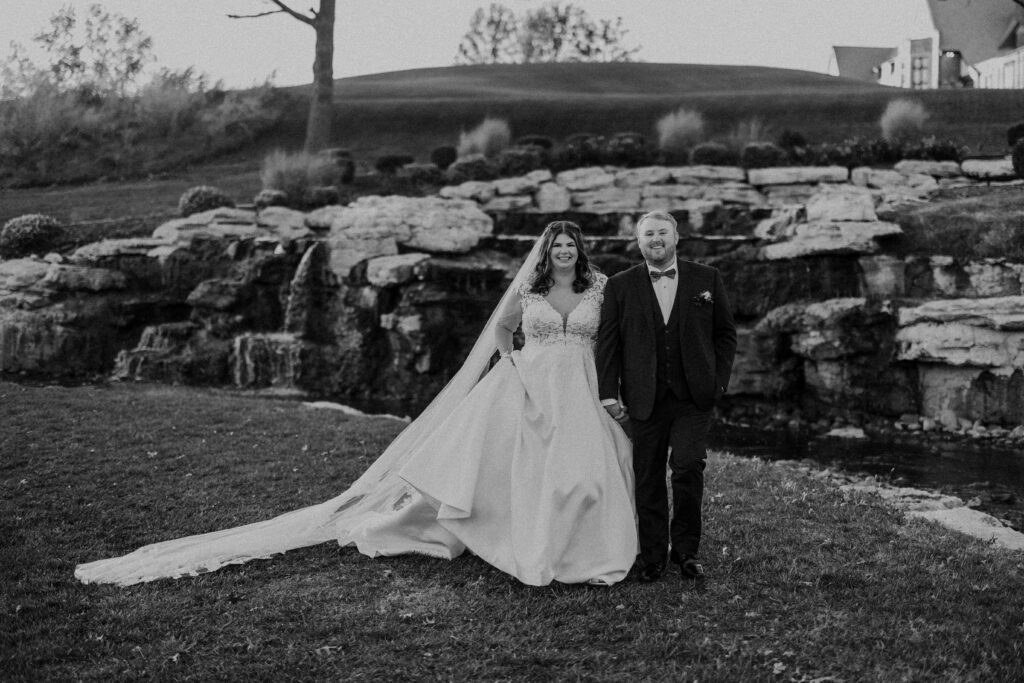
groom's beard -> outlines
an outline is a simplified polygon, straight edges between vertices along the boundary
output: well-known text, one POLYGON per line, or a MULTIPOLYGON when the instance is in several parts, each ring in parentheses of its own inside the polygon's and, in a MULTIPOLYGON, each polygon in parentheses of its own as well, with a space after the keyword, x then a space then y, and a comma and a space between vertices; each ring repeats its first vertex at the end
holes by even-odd
POLYGON ((674 264, 676 259, 676 254, 675 250, 669 250, 665 249, 655 250, 648 249, 641 251, 646 263, 655 268, 662 270, 674 264))

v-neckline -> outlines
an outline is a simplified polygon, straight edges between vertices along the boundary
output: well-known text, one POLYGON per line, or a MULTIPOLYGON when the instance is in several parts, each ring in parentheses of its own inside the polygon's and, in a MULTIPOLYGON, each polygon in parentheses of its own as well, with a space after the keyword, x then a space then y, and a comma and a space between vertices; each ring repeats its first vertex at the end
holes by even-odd
POLYGON ((563 334, 567 333, 567 327, 568 321, 571 316, 578 308, 582 303, 586 295, 586 291, 584 291, 581 297, 572 308, 564 315, 550 302, 546 296, 541 297, 551 310, 557 314, 562 319, 563 325, 563 334))

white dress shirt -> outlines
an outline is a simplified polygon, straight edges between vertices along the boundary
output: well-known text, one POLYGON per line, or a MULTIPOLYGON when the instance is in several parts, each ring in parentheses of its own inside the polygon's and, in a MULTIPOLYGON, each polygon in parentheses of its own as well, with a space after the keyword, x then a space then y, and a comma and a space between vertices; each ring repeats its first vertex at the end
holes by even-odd
MULTIPOLYGON (((679 276, 677 263, 674 263, 664 270, 676 270, 676 275, 674 278, 664 277, 660 277, 657 281, 652 283, 663 317, 663 323, 667 323, 670 316, 678 288, 679 276)), ((661 272, 659 269, 647 264, 648 272, 661 272)))

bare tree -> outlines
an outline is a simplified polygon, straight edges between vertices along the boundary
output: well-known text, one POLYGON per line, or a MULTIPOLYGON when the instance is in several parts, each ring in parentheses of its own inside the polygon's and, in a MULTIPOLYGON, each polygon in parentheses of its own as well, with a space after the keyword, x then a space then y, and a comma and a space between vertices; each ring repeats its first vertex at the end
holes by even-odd
POLYGON ((315 152, 327 146, 330 142, 333 114, 334 79, 333 74, 334 34, 336 0, 320 0, 318 12, 311 8, 308 15, 296 11, 280 0, 268 0, 278 7, 275 9, 250 15, 227 15, 231 18, 237 19, 262 17, 277 14, 285 14, 312 27, 316 33, 315 46, 315 56, 313 66, 313 91, 311 95, 310 108, 304 147, 306 151, 315 152))
POLYGON ((493 2, 487 11, 478 9, 471 20, 470 30, 463 36, 455 62, 464 64, 562 62, 618 62, 631 61, 640 48, 625 46, 626 31, 622 26, 622 19, 610 20, 593 20, 582 7, 570 3, 550 2, 545 5, 528 11, 519 19, 509 7, 493 2))
POLYGON ((470 29, 463 37, 458 47, 456 64, 489 64, 506 63, 517 60, 519 49, 517 33, 517 20, 512 10, 505 6, 497 3, 492 3, 486 12, 483 8, 477 9, 470 21, 470 29))

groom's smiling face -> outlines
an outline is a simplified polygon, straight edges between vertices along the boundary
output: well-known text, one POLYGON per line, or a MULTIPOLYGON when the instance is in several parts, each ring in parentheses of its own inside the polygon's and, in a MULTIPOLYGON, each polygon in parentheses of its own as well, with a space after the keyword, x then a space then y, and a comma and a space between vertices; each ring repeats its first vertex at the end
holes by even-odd
POLYGON ((637 239, 640 250, 646 261, 652 266, 663 269, 675 263, 678 236, 675 226, 669 221, 655 217, 646 217, 637 226, 637 239))

